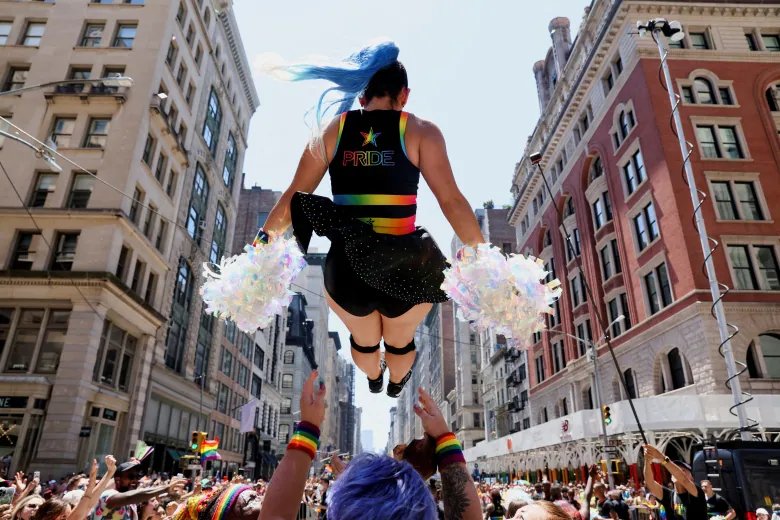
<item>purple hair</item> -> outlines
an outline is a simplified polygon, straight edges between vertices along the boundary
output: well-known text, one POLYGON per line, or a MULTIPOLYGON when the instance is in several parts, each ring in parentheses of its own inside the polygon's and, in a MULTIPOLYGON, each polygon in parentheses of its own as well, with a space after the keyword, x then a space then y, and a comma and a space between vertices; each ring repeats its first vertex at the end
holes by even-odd
POLYGON ((423 520, 438 520, 438 515, 435 503, 430 491, 421 477, 411 465, 403 461, 397 461, 387 456, 368 453, 363 453, 352 460, 343 474, 331 485, 328 495, 328 518, 332 520, 361 520, 369 517, 376 520, 393 520, 401 518, 411 518, 423 520))

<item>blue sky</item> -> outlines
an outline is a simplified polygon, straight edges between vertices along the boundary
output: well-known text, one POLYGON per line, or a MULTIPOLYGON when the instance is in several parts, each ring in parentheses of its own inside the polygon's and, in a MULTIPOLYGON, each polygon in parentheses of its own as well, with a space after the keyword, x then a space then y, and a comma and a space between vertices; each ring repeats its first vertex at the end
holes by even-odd
MULTIPOLYGON (((234 7, 248 58, 254 66, 263 53, 276 53, 288 60, 301 60, 314 55, 338 58, 346 56, 368 43, 382 37, 396 42, 408 72, 411 94, 406 110, 436 123, 444 133, 456 180, 472 206, 480 207, 485 200, 493 200, 497 207, 510 202, 510 185, 515 163, 520 160, 527 139, 540 115, 532 70, 533 62, 543 59, 550 45, 548 22, 557 15, 570 18, 573 38, 589 0, 550 0, 540 3, 516 0, 401 0, 372 4, 350 0, 323 2, 259 2, 255 0, 234 0, 234 7)), ((247 186, 258 185, 268 189, 283 190, 289 185, 310 132, 302 117, 326 86, 321 82, 283 83, 266 76, 255 67, 252 74, 262 103, 251 122, 248 148, 244 164, 247 186)), ((362 426, 373 431, 374 447, 383 449, 389 426, 389 409, 395 400, 369 393, 363 375, 356 380, 357 405, 363 408, 362 426)), ((427 228, 447 254, 454 233, 422 179, 418 202, 418 224, 427 228)), ((340 332, 343 345, 348 345, 348 330, 332 314, 330 328, 340 332)), ((316 192, 330 196, 328 177, 316 192)), ((327 249, 327 241, 318 243, 322 251, 327 249)))

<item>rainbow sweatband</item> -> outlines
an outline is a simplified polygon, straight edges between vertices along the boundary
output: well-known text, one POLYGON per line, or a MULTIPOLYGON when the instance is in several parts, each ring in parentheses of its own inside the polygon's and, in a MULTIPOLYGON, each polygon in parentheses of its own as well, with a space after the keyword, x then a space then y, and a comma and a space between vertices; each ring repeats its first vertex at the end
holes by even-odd
POLYGON ((226 514, 230 511, 241 493, 248 490, 252 490, 252 487, 245 485, 232 485, 222 494, 212 516, 211 520, 219 520, 226 518, 226 514))
POLYGON ((437 464, 440 469, 449 465, 459 463, 465 463, 466 461, 459 442, 453 433, 449 432, 439 436, 436 440, 436 444, 435 453, 437 464))
POLYGON ((312 460, 315 458, 319 443, 320 429, 313 424, 306 421, 301 421, 295 425, 294 432, 290 441, 286 449, 291 449, 303 451, 309 455, 312 460))

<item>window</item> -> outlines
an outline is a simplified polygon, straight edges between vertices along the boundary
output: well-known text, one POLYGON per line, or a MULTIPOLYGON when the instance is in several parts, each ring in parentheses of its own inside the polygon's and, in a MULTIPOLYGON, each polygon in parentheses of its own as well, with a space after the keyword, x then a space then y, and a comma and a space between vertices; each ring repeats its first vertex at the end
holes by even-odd
POLYGON ((137 28, 137 24, 123 24, 121 23, 117 25, 116 33, 111 47, 127 48, 129 49, 133 47, 134 40, 136 35, 137 28))
POLYGON ((612 324, 611 331, 612 337, 616 337, 630 329, 631 323, 629 317, 626 294, 622 293, 608 302, 608 309, 609 319, 612 324), (623 314, 624 318, 622 321, 614 321, 623 314))
POLYGON ((79 45, 83 47, 99 47, 101 43, 103 34, 106 25, 102 23, 87 23, 84 28, 79 45))
POLYGON ((699 143, 701 155, 703 159, 723 158, 736 159, 740 159, 745 157, 737 135, 736 127, 725 125, 696 125, 696 136, 699 143))
POLYGON ((226 414, 227 412, 229 396, 229 388, 223 384, 219 384, 219 387, 217 399, 217 405, 216 407, 217 411, 226 414))
POLYGON ((183 88, 186 82, 187 74, 187 69, 186 65, 183 59, 179 65, 176 75, 176 82, 179 87, 183 88))
POLYGON ((166 193, 169 197, 173 197, 176 191, 176 185, 177 175, 175 171, 171 169, 168 176, 168 181, 166 185, 166 193))
POLYGON ((157 212, 157 207, 151 204, 150 204, 147 210, 146 215, 146 219, 144 223, 143 230, 144 235, 150 240, 152 239, 157 212))
POLYGON ((79 173, 74 175, 70 192, 67 204, 67 208, 74 208, 79 209, 87 207, 92 192, 94 181, 94 175, 79 173))
POLYGON ((129 215, 129 219, 136 224, 140 224, 139 223, 141 212, 141 207, 142 207, 145 194, 139 187, 136 187, 134 191, 133 198, 131 202, 131 206, 129 215))
POLYGON ((688 33, 688 39, 689 39, 691 48, 702 50, 712 49, 712 46, 706 32, 692 32, 688 33))
POLYGON ((756 51, 760 50, 755 36, 752 32, 746 32, 745 35, 746 42, 750 51, 756 51))
MULTIPOLYGON (((57 370, 68 327, 70 312, 65 310, 22 309, 19 314, 19 318, 14 337, 10 344, 10 349, 5 369, 10 372, 27 372, 34 366, 34 372, 39 373, 54 374, 57 370)), ((10 313, 6 313, 8 323, 10 324, 10 313)))
POLYGON ((138 339, 106 319, 104 326, 95 366, 93 372, 93 381, 125 392, 129 390, 133 365, 138 339))
POLYGON ((186 7, 183 1, 180 1, 177 11, 176 18, 178 24, 183 27, 185 22, 187 13, 186 12, 186 7))
POLYGON ((634 227, 639 252, 643 250, 651 243, 660 236, 660 232, 653 203, 651 202, 644 207, 640 213, 633 217, 634 227))
POLYGON ((194 38, 194 28, 192 24, 190 24, 187 29, 186 38, 185 38, 187 42, 190 47, 193 42, 194 38))
POLYGON ((671 287, 669 281, 666 264, 661 264, 649 273, 644 276, 644 283, 647 296, 649 316, 655 314, 661 309, 671 304, 672 300, 671 287))
POLYGON ((622 167, 627 190, 629 195, 635 192, 639 185, 646 180, 645 168, 641 150, 637 150, 632 156, 630 160, 622 167))
POLYGON ((154 299, 154 294, 156 290, 157 280, 157 275, 154 273, 150 273, 148 279, 146 288, 144 296, 144 302, 149 305, 153 305, 154 299))
POLYGON ((142 154, 142 159, 145 164, 151 168, 152 160, 154 153, 155 146, 156 142, 155 138, 149 133, 147 136, 142 154))
POLYGON ((209 188, 205 173, 199 162, 196 167, 196 172, 189 208, 188 216, 186 222, 186 228, 189 235, 200 245, 204 227, 203 222, 207 207, 209 188))
POLYGON ((576 326, 576 335, 581 341, 578 342, 578 348, 580 356, 584 355, 589 347, 593 340, 592 335, 590 320, 588 319, 581 323, 576 326))
POLYGON ((127 246, 123 245, 121 248, 116 270, 115 275, 121 280, 123 280, 126 274, 127 264, 129 261, 130 255, 130 251, 127 246))
POLYGON ((172 69, 174 66, 178 52, 178 47, 175 40, 171 40, 168 47, 166 55, 166 64, 172 69))
POLYGON ((186 261, 181 257, 174 290, 174 298, 176 302, 188 308, 192 289, 192 277, 190 268, 186 261))
POLYGON ((212 239, 209 258, 212 263, 218 263, 224 253, 225 244, 227 229, 227 223, 224 210, 221 204, 218 204, 215 219, 214 229, 212 239))
POLYGON ((57 174, 45 172, 46 173, 39 173, 36 181, 35 188, 31 196, 29 204, 30 207, 43 207, 47 199, 49 193, 51 193, 55 190, 57 178, 57 174))
POLYGON ((625 109, 620 112, 618 119, 618 135, 619 139, 617 141, 618 146, 624 141, 630 132, 636 124, 633 112, 631 109, 625 109))
POLYGON ((538 384, 544 381, 545 377, 544 368, 544 358, 542 354, 535 359, 536 379, 536 383, 538 384))
POLYGON ((58 148, 67 148, 71 146, 71 140, 73 136, 73 132, 75 125, 75 118, 67 117, 57 117, 55 119, 51 135, 51 139, 58 148))
POLYGON ((222 351, 220 367, 221 372, 229 377, 232 377, 233 357, 232 353, 222 346, 222 351))
POLYGON ((10 68, 2 89, 5 92, 19 89, 24 87, 29 70, 29 66, 22 66, 20 67, 12 67, 10 68))
POLYGON ((158 157, 155 170, 155 177, 158 182, 162 183, 164 179, 165 175, 165 171, 167 164, 167 157, 161 149, 158 157))
POLYGON ((578 274, 573 278, 569 281, 571 297, 572 301, 573 308, 575 308, 581 304, 581 303, 585 303, 586 297, 586 293, 584 292, 581 293, 581 288, 583 287, 582 280, 582 275, 578 274))
POLYGON ((140 293, 142 281, 145 273, 146 264, 142 261, 140 259, 136 259, 131 280, 130 288, 133 292, 140 293))
POLYGON ((223 182, 228 188, 232 188, 237 162, 237 156, 238 154, 235 140, 231 131, 228 135, 227 145, 225 153, 223 168, 223 182))
POLYGON ((553 344, 552 348, 553 352, 553 359, 554 373, 558 373, 566 367, 566 359, 563 340, 561 340, 553 344))
POLYGON ((104 148, 106 143, 108 133, 110 124, 110 118, 90 118, 89 127, 84 143, 84 148, 104 148))
POLYGON ((728 245, 728 251, 736 288, 740 290, 780 290, 780 274, 775 247, 768 245, 728 245))
POLYGON ((295 361, 295 355, 293 351, 292 350, 288 350, 284 352, 283 363, 286 364, 293 364, 295 361))
POLYGON ((282 388, 287 389, 289 389, 293 387, 293 378, 292 374, 283 374, 282 377, 282 388))
POLYGON ((251 395, 257 399, 261 399, 262 389, 262 380, 257 375, 253 374, 252 376, 251 389, 251 395))
POLYGON ((186 103, 190 106, 192 105, 192 100, 194 96, 195 86, 192 82, 188 86, 186 93, 185 98, 186 103))
POLYGON ((636 384, 635 375, 632 369, 630 368, 624 371, 623 376, 627 393, 630 399, 637 399, 638 396, 636 388, 636 384))
POLYGON ((780 336, 776 334, 768 333, 758 335, 758 341, 753 343, 748 350, 747 362, 750 372, 750 378, 759 378, 780 379, 780 336))
MULTIPOLYGON (((671 388, 674 390, 687 386, 688 380, 686 372, 690 371, 689 367, 687 367, 687 361, 682 356, 678 348, 674 348, 667 354, 667 358, 669 365, 669 371, 671 378, 671 388)), ((692 379, 689 383, 693 383, 692 379)))
POLYGON ((750 181, 711 181, 716 211, 719 219, 724 220, 764 220, 764 216, 762 208, 758 198, 756 188, 754 182, 750 181))
POLYGON ((611 205, 608 192, 605 191, 596 201, 592 203, 592 207, 594 219, 595 229, 599 229, 613 218, 611 205))
POLYGON ((576 256, 580 256, 581 252, 581 240, 580 233, 578 228, 574 228, 566 241, 567 261, 571 261, 576 256))
POLYGON ((7 45, 8 38, 12 27, 12 21, 2 20, 4 21, 0 21, 0 45, 7 45))
POLYGON ((40 43, 45 30, 46 22, 28 22, 22 40, 21 45, 39 47, 40 43))
POLYGON ((202 134, 205 141, 212 154, 216 154, 216 150, 218 142, 222 114, 221 107, 216 91, 212 87, 209 97, 206 116, 202 134))
POLYGON ((762 34, 761 38, 764 48, 764 50, 774 52, 780 52, 780 34, 762 34))
MULTIPOLYGON (((13 270, 31 270, 34 260, 35 251, 34 246, 40 238, 40 232, 20 232, 17 237, 16 243, 13 254, 10 267, 13 270)), ((2 346, 0 343, 0 353, 2 353, 2 346)))
POLYGON ((201 62, 203 52, 201 44, 197 44, 195 52, 194 60, 197 65, 199 66, 201 62))
POLYGON ((285 444, 289 442, 289 438, 290 426, 287 424, 279 424, 278 431, 277 440, 281 443, 285 444))
POLYGON ((158 228, 157 235, 155 241, 155 248, 159 250, 160 252, 164 252, 164 241, 166 237, 167 229, 167 223, 164 219, 160 219, 160 222, 158 228))

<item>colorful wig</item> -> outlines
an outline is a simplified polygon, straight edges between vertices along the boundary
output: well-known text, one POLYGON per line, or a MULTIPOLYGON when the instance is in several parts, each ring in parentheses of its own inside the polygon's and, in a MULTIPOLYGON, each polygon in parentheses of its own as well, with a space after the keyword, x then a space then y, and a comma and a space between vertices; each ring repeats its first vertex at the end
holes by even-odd
POLYGON ((407 462, 395 460, 387 456, 368 453, 363 453, 352 460, 342 475, 331 485, 328 495, 328 518, 332 520, 357 520, 369 517, 376 520, 393 520, 401 518, 411 518, 423 520, 438 520, 438 515, 434 500, 427 486, 416 470, 407 462))
POLYGON ((324 117, 328 110, 334 105, 338 105, 335 115, 348 111, 352 106, 356 98, 363 92, 372 76, 381 69, 396 62, 399 54, 399 48, 392 42, 386 41, 363 48, 340 62, 328 65, 324 64, 267 64, 264 68, 270 73, 279 79, 290 81, 298 81, 316 79, 325 80, 335 84, 322 93, 315 108, 317 128, 321 130, 324 117), (334 92, 339 94, 339 98, 326 104, 327 95, 334 92))

